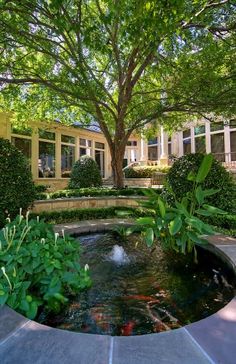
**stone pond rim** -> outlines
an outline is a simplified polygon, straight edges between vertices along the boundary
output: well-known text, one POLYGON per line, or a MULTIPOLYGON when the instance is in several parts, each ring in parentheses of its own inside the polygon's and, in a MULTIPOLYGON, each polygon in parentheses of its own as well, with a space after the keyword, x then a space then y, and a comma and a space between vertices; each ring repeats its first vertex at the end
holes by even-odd
MULTIPOLYGON (((56 329, 39 324, 24 317, 5 305, 0 308, 0 364, 32 364, 33 362, 43 364, 77 363, 86 364, 157 364, 199 364, 212 363, 235 364, 236 350, 235 340, 236 334, 236 296, 222 309, 209 317, 176 330, 161 333, 124 337, 112 337, 108 335, 102 335, 75 333, 64 330, 56 329)), ((133 221, 108 219, 110 220, 90 221, 79 223, 58 225, 54 228, 59 232, 63 228, 69 233, 86 233, 111 230, 116 225, 131 225, 133 221)), ((235 270, 236 264, 236 239, 221 235, 209 236, 210 248, 235 270)))

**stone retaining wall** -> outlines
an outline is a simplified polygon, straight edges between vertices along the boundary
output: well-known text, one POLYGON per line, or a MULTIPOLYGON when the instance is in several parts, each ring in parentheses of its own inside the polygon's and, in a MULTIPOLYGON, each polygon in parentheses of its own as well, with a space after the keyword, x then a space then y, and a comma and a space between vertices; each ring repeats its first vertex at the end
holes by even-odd
POLYGON ((44 211, 56 211, 68 209, 89 208, 99 208, 116 206, 133 207, 138 207, 138 200, 145 199, 145 197, 139 196, 133 196, 127 197, 123 196, 119 197, 107 196, 109 197, 91 197, 71 198, 55 199, 35 201, 34 206, 32 210, 35 214, 44 211))

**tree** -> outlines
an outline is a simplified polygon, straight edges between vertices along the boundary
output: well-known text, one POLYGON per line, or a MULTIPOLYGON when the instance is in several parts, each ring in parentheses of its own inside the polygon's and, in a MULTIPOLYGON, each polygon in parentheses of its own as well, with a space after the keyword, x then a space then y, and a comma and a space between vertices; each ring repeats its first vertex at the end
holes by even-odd
POLYGON ((128 138, 134 131, 138 132, 147 124, 161 124, 173 129, 178 126, 191 115, 203 115, 210 112, 231 115, 236 111, 235 85, 236 69, 234 59, 235 54, 236 6, 232 0, 163 0, 159 1, 151 0, 30 0, 14 1, 0 0, 0 40, 1 54, 0 77, 4 108, 14 111, 15 118, 19 121, 40 119, 45 120, 59 119, 63 122, 72 122, 78 119, 84 124, 98 123, 107 140, 111 153, 114 182, 117 187, 123 187, 122 163, 128 138))

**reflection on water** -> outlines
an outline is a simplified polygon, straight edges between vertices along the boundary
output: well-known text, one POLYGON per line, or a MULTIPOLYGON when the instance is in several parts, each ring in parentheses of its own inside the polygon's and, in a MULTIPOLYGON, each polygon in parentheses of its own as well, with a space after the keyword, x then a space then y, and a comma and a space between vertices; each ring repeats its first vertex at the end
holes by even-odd
POLYGON ((235 295, 234 284, 234 277, 215 256, 206 251, 198 251, 199 265, 193 264, 192 259, 184 256, 177 256, 172 253, 163 252, 158 246, 152 253, 141 240, 140 236, 132 236, 125 242, 111 234, 78 237, 83 247, 83 253, 81 259, 82 264, 89 263, 93 285, 90 289, 81 293, 71 301, 69 306, 60 315, 48 314, 44 312, 39 316, 39 321, 53 327, 87 333, 118 335, 134 335, 165 331, 176 328, 203 318, 215 312, 226 304, 235 295))

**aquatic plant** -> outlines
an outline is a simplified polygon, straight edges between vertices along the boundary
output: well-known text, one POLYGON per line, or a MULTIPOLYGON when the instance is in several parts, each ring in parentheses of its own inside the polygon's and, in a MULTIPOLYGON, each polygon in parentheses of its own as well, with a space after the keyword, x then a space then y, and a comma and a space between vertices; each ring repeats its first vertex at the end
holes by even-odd
POLYGON ((217 214, 226 214, 223 210, 205 203, 206 198, 215 194, 220 191, 217 189, 203 189, 202 185, 208 174, 211 169, 213 158, 211 154, 207 154, 204 158, 197 172, 190 171, 187 177, 188 181, 192 183, 192 190, 187 193, 179 202, 174 194, 175 203, 173 207, 168 205, 166 201, 150 189, 146 191, 148 201, 141 202, 140 205, 146 208, 153 209, 155 216, 142 217, 137 220, 137 225, 142 229, 145 240, 148 246, 152 247, 155 237, 160 241, 163 247, 169 249, 173 249, 178 252, 183 253, 194 251, 196 259, 196 250, 195 245, 207 245, 207 241, 203 235, 210 235, 215 233, 211 226, 204 222, 202 218, 206 217, 210 217, 217 214))

